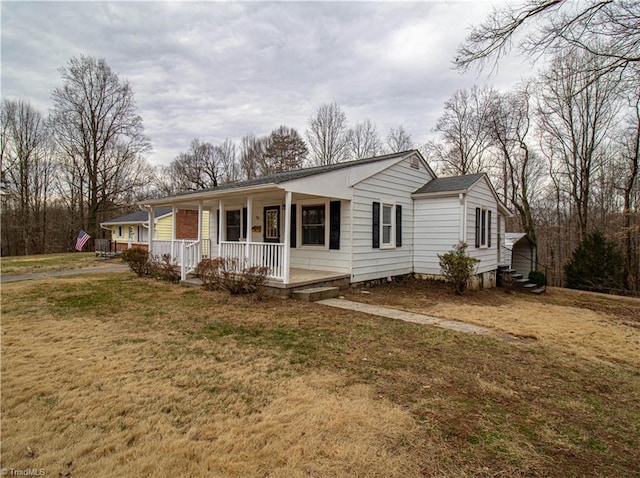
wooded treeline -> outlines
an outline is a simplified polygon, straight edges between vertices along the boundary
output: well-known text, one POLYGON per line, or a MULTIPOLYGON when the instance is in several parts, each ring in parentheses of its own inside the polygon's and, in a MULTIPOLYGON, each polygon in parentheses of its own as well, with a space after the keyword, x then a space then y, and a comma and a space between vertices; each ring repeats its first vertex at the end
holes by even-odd
MULTIPOLYGON (((117 76, 104 61, 88 57, 73 58, 61 71, 62 85, 52 91, 53 110, 47 119, 24 100, 3 100, 1 111, 2 209, 2 256, 70 250, 81 227, 95 238, 105 236, 98 223, 134 209, 136 200, 196 190, 311 165, 323 165, 418 147, 440 176, 488 172, 499 196, 515 214, 507 223, 507 231, 524 231, 537 241, 539 263, 553 285, 563 284, 563 267, 579 243, 598 230, 615 246, 623 261, 619 287, 636 291, 640 290, 640 53, 640 6, 622 1, 613 11, 608 3, 586 2, 585 17, 554 12, 553 27, 561 30, 550 44, 551 32, 530 36, 524 48, 536 53, 534 38, 550 59, 546 70, 506 92, 480 86, 455 92, 445 103, 442 114, 432 129, 434 140, 417 146, 401 124, 383 137, 369 118, 350 126, 344 110, 335 103, 320 105, 309 119, 303 137, 296 129, 281 125, 264 137, 248 132, 237 144, 228 138, 218 145, 195 137, 167 166, 152 168, 145 159, 150 150, 129 84, 117 76), (608 38, 591 38, 608 25, 607 18, 634 40, 621 44, 625 51, 612 50, 611 42, 619 41, 617 30, 608 38)), ((456 60, 462 68, 503 50, 520 24, 565 3, 529 0, 522 11, 500 10, 473 31, 456 60), (508 25, 513 18, 520 19, 513 27, 508 25)))
POLYGON ((99 227, 100 222, 137 209, 136 201, 146 198, 163 196, 212 187, 225 183, 313 165, 327 164, 413 148, 413 142, 402 126, 392 128, 383 142, 374 123, 368 119, 349 129, 345 114, 336 103, 321 105, 309 120, 305 140, 296 129, 282 125, 263 137, 248 132, 238 144, 228 139, 216 144, 196 138, 166 166, 153 167, 146 161, 152 146, 143 131, 142 118, 138 115, 132 90, 128 82, 118 77, 103 59, 81 56, 72 59, 61 70, 61 85, 52 91, 53 108, 47 118, 24 99, 3 99, 0 109, 0 141, 2 220, 2 255, 21 255, 72 250, 79 230, 86 230, 93 239, 106 237, 107 233, 99 227))

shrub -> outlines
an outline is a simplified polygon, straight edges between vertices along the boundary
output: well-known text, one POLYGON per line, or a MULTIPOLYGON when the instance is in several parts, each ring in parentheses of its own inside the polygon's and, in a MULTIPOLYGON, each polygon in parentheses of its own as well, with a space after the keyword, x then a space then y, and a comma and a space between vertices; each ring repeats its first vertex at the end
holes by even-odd
POLYGON ((180 268, 173 261, 170 254, 164 254, 160 257, 152 256, 148 266, 149 270, 149 275, 156 279, 173 283, 178 283, 181 278, 180 268))
POLYGON ((452 284, 457 294, 462 295, 466 289, 469 281, 474 274, 477 265, 480 261, 467 255, 466 250, 468 246, 465 242, 460 242, 450 251, 442 255, 438 254, 440 266, 443 274, 448 282, 452 284))
POLYGON ((610 242, 599 232, 594 232, 581 242, 574 251, 571 258, 564 266, 568 288, 601 291, 607 291, 613 288, 619 287, 622 268, 622 260, 614 245, 610 242))
POLYGON ((547 284, 547 280, 546 276, 543 272, 539 271, 531 271, 528 276, 528 278, 531 282, 536 284, 539 286, 546 286, 547 284))
POLYGON ((203 287, 208 290, 222 289, 232 294, 242 294, 255 293, 262 295, 268 272, 268 267, 253 267, 245 268, 237 258, 223 258, 219 257, 214 259, 205 259, 197 265, 195 272, 203 283, 203 287))
POLYGON ((147 250, 139 248, 131 248, 123 251, 121 258, 126 261, 131 270, 137 274, 140 277, 147 275, 149 272, 148 263, 149 259, 149 255, 147 250))

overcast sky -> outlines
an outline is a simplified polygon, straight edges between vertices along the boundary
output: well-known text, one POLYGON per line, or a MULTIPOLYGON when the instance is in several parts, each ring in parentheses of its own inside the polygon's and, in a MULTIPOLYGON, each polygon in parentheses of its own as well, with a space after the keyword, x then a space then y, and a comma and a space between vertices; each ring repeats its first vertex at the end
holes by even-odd
POLYGON ((83 54, 105 59, 116 74, 130 82, 146 132, 154 148, 148 158, 152 164, 168 164, 179 152, 187 150, 194 136, 216 144, 227 138, 237 141, 248 132, 263 136, 282 124, 296 128, 304 136, 308 120, 320 104, 335 101, 343 108, 351 125, 368 118, 375 122, 382 137, 401 123, 419 145, 426 141, 444 103, 457 89, 479 84, 490 84, 504 90, 525 76, 530 66, 513 59, 502 63, 499 71, 491 76, 471 72, 463 75, 451 68, 451 61, 470 24, 482 20, 496 2, 423 1, 410 3, 326 2, 252 2, 230 3, 208 2, 1 2, 2 98, 25 98, 45 115, 51 106, 50 91, 61 84, 59 70, 71 57, 83 54))

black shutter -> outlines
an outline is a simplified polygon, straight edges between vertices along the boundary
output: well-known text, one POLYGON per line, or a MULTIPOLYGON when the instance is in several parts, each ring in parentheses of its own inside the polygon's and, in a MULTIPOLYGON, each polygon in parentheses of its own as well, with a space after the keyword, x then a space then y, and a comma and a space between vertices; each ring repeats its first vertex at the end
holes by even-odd
POLYGON ((475 247, 478 248, 480 247, 481 231, 481 209, 476 207, 475 233, 475 247))
POLYGON ((216 244, 219 244, 220 236, 221 238, 220 231, 220 209, 216 210, 216 232, 217 230, 216 239, 216 244))
POLYGON ((338 250, 340 247, 340 225, 341 203, 340 201, 330 201, 330 214, 329 218, 330 230, 329 249, 334 249, 338 250))
POLYGON ((488 223, 487 227, 488 241, 488 247, 491 247, 492 244, 491 239, 491 220, 492 216, 491 214, 491 210, 489 210, 487 214, 488 214, 488 223))
POLYGON ((290 248, 296 248, 297 244, 297 208, 296 204, 291 204, 290 217, 290 248))
POLYGON ((372 219, 372 248, 380 248, 380 236, 379 238, 380 230, 380 202, 373 202, 372 219))
POLYGON ((400 205, 396 205, 396 247, 401 247, 402 245, 402 206, 400 205))
POLYGON ((242 212, 242 237, 247 238, 248 226, 248 220, 247 222, 248 216, 247 218, 248 211, 246 207, 243 207, 242 212))

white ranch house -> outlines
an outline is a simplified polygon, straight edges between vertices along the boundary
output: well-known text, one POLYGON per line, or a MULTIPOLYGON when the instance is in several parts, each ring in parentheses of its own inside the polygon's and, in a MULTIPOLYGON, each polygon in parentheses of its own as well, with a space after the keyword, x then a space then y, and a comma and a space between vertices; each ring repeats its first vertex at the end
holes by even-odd
POLYGON ((285 172, 181 195, 145 201, 141 204, 153 218, 156 208, 169 206, 175 209, 193 209, 199 211, 199 237, 191 241, 149 239, 149 250, 154 254, 170 253, 181 266, 184 279, 204 256, 203 243, 210 244, 211 256, 236 258, 246 266, 268 266, 270 280, 286 288, 309 278, 341 277, 355 283, 414 273, 425 276, 441 276, 437 254, 445 253, 460 241, 468 242, 470 255, 481 260, 478 269, 481 285, 494 286, 504 235, 504 217, 511 214, 498 199, 486 175, 480 174, 438 179, 419 152, 414 150, 348 162, 285 172), (209 211, 209 228, 203 227, 204 211, 209 211), (201 237, 206 228, 210 237, 201 237))

